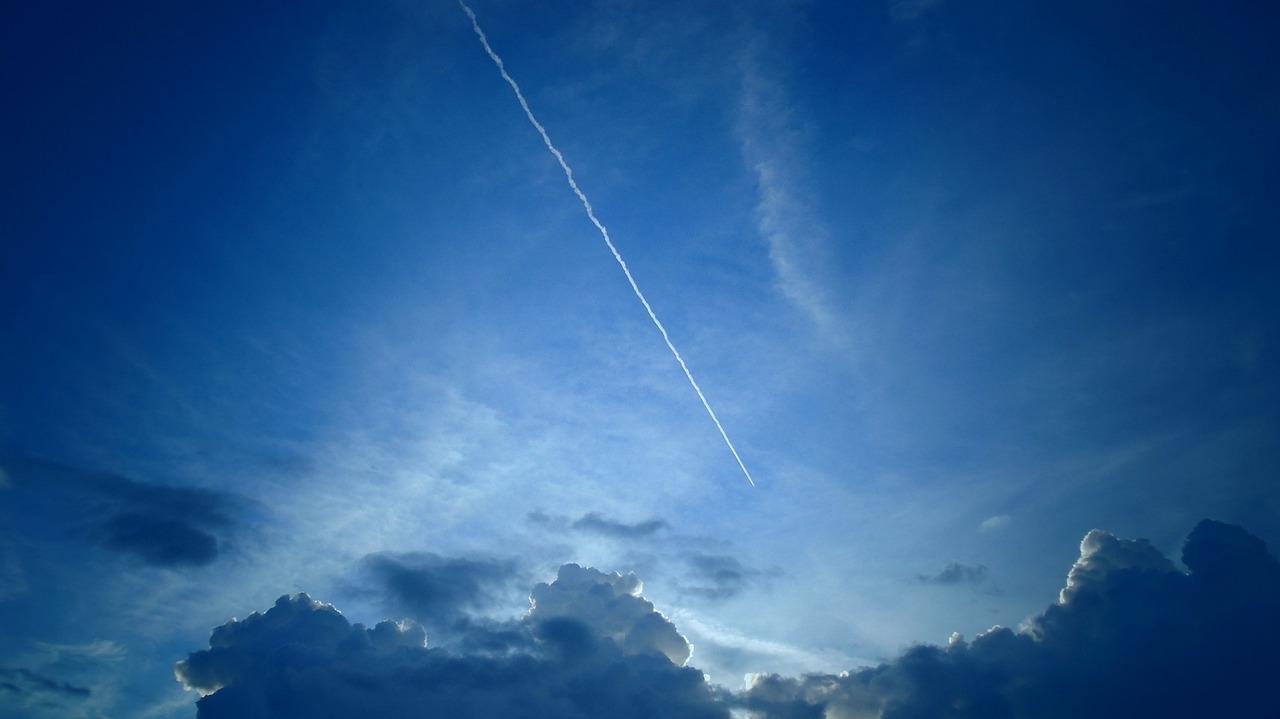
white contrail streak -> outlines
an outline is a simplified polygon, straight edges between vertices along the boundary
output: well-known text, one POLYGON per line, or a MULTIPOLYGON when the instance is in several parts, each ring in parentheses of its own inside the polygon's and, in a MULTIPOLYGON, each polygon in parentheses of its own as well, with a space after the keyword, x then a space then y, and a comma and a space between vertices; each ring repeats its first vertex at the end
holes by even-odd
POLYGON ((625 275, 634 293, 641 303, 677 361, 749 482, 754 487, 754 481, 715 413, 671 339, 637 284, 624 260, 611 240, 607 229, 597 217, 589 200, 575 181, 572 170, 561 153, 554 145, 543 125, 537 120, 518 85, 505 68, 503 61, 492 48, 473 11, 463 0, 459 0, 460 5, 470 19, 472 26, 484 49, 500 71, 502 77, 510 86, 529 120, 541 137, 548 150, 553 154, 566 176, 569 186, 581 202, 591 222, 595 225, 611 253, 625 275))

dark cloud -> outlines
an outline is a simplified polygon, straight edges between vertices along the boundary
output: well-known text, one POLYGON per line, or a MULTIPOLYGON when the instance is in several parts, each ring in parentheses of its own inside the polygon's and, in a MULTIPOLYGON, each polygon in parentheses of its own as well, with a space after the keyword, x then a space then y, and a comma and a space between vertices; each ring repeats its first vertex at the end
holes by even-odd
POLYGON ((735 557, 724 555, 712 555, 695 552, 691 552, 683 556, 690 569, 682 589, 686 593, 717 600, 731 598, 738 595, 746 589, 756 584, 768 576, 765 572, 747 566, 735 557))
POLYGON ((184 519, 154 516, 139 512, 126 512, 112 517, 101 525, 100 530, 106 546, 121 551, 131 553, 150 563, 160 565, 207 564, 216 558, 218 551, 218 541, 213 535, 200 529, 191 522, 184 519))
POLYGON ((551 618, 568 617, 585 622, 596 635, 605 637, 630 654, 660 653, 676 664, 684 665, 693 649, 670 621, 657 612, 653 604, 641 596, 642 584, 634 574, 605 573, 573 564, 561 566, 555 583, 538 583, 531 592, 532 607, 528 616, 537 621, 551 618))
POLYGON ((535 586, 530 613, 491 638, 493 650, 462 653, 426 647, 426 634, 415 622, 381 623, 372 628, 351 624, 335 609, 304 596, 281 597, 269 611, 215 628, 207 650, 195 652, 175 668, 183 684, 204 694, 197 704, 201 719, 285 717, 381 717, 419 716, 540 718, 545 717, 669 717, 673 719, 728 719, 728 709, 716 701, 700 672, 674 663, 671 655, 687 656, 687 645, 671 624, 640 596, 638 580, 566 564, 555 582, 535 586))
POLYGON ((536 524, 550 530, 561 532, 565 531, 568 527, 569 522, 564 516, 554 516, 540 510, 536 510, 526 514, 526 519, 532 523, 536 524))
MULTIPOLYGON (((1087 534, 1058 601, 1018 630, 996 627, 968 642, 957 636, 948 647, 915 646, 891 662, 846 672, 793 678, 761 674, 742 694, 709 687, 697 670, 683 666, 692 649, 675 627, 642 597, 638 578, 565 564, 555 581, 534 586, 530 611, 518 621, 468 626, 470 641, 451 650, 425 646, 426 632, 414 622, 351 625, 338 611, 302 595, 281 598, 271 610, 215 629, 208 649, 193 653, 176 668, 182 682, 206 694, 198 703, 200 717, 364 716, 368 719, 415 714, 461 717, 726 717, 735 709, 754 719, 928 719, 1053 719, 1086 716, 1104 719, 1140 716, 1266 716, 1279 704, 1280 566, 1261 541, 1237 527, 1207 520, 1196 527, 1183 546, 1184 573, 1144 540, 1125 540, 1095 529, 1087 534)), ((709 555, 706 567, 733 570, 735 563, 709 555)))
POLYGON ((361 572, 366 575, 391 611, 407 614, 417 621, 433 628, 453 625, 466 620, 468 614, 491 606, 498 594, 503 594, 517 576, 514 562, 487 558, 447 558, 431 553, 419 552, 402 554, 382 553, 366 556, 360 563, 361 572))
POLYGON ((552 531, 561 532, 574 531, 591 533, 621 539, 632 539, 650 537, 664 530, 670 529, 669 523, 660 519, 654 519, 633 523, 629 523, 609 518, 598 512, 590 512, 576 519, 563 516, 549 514, 542 511, 533 511, 526 516, 529 521, 552 531))
POLYGON ((51 695, 80 698, 87 697, 91 694, 91 689, 56 680, 24 668, 0 668, 0 690, 22 695, 51 695))
POLYGON ((576 520, 571 525, 573 529, 620 538, 637 538, 651 536, 664 529, 669 529, 669 524, 663 520, 653 519, 636 523, 627 523, 607 518, 597 512, 591 512, 576 520))
POLYGON ((92 694, 92 689, 51 677, 42 672, 20 667, 0 667, 0 716, 7 717, 66 716, 88 716, 84 709, 92 694))
POLYGON ((966 565, 956 562, 950 562, 944 569, 933 575, 917 575, 917 580, 923 583, 930 584, 948 586, 967 584, 976 588, 981 586, 987 582, 989 575, 989 569, 983 565, 966 565))
POLYGON ((207 565, 217 558, 231 536, 241 525, 240 519, 249 504, 233 494, 203 488, 172 486, 136 480, 104 472, 94 472, 21 455, 1 455, 0 464, 9 479, 10 522, 31 524, 31 534, 35 536, 55 530, 153 565, 174 567, 207 565))
POLYGON ((1206 520, 1191 533, 1183 550, 1184 574, 1144 540, 1129 541, 1095 530, 1087 534, 1060 600, 1019 631, 996 627, 970 642, 956 641, 949 647, 916 646, 892 662, 839 675, 813 675, 798 679, 764 676, 739 701, 757 719, 804 717, 1006 717, 1263 716, 1280 704, 1280 691, 1273 680, 1280 672, 1280 567, 1261 542, 1237 527, 1206 520))

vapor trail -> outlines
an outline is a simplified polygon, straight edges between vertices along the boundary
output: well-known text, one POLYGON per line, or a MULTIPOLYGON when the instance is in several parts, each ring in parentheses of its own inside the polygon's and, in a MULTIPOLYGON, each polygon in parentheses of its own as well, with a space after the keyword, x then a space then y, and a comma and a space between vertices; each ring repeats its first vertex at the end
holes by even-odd
POLYGON ((569 186, 581 202, 590 220, 598 230, 611 253, 626 277, 634 293, 661 334, 667 346, 679 364, 713 422, 751 485, 755 486, 754 481, 718 418, 679 352, 670 339, 667 331, 656 315, 634 279, 627 265, 612 241, 606 228, 597 217, 589 200, 575 181, 572 170, 561 153, 554 145, 543 125, 537 120, 518 85, 505 68, 503 61, 492 48, 473 11, 463 0, 459 0, 460 5, 467 15, 484 49, 500 71, 502 77, 510 86, 529 120, 541 137, 548 150, 553 154, 566 176, 569 186))

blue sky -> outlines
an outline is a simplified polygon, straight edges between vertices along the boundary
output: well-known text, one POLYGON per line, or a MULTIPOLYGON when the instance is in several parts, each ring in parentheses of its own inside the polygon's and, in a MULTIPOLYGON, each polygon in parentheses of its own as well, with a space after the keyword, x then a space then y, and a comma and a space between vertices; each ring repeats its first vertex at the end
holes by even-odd
MULTIPOLYGON (((479 23, 566 161, 757 482, 753 489, 456 2, 355 3, 7 7, 0 18, 5 186, 0 256, 0 716, 194 717, 200 693, 227 686, 200 716, 248 715, 258 680, 217 680, 194 658, 180 684, 173 666, 207 647, 213 627, 266 610, 289 632, 409 619, 426 631, 430 657, 474 658, 495 642, 538 658, 538 681, 559 687, 575 650, 615 653, 636 684, 671 682, 688 702, 663 714, 790 716, 822 686, 829 715, 886 699, 853 681, 908 672, 928 644, 957 667, 1025 641, 1068 665, 1082 626, 1126 632, 1127 613, 1087 623, 1091 606, 1060 592, 1071 575, 1122 606, 1211 585, 1231 596, 1246 589, 1183 561, 1183 548, 1280 546, 1280 251, 1276 250, 1280 62, 1275 11, 1189 3, 830 2, 474 2, 479 23), (670 625, 694 647, 688 662, 725 693, 703 696, 653 658, 635 623, 671 658, 670 625), (1088 571, 1145 573, 1154 595, 1088 571), (604 611, 584 599, 598 583, 621 598, 604 611), (551 605, 587 627, 581 637, 548 619, 551 605)), ((244 654, 259 663, 257 624, 240 623, 244 654)), ((1256 576, 1271 577, 1275 559, 1247 550, 1256 576)), ((407 623, 389 626, 381 635, 422 644, 407 623)), ((1275 666, 1275 656, 1240 651, 1250 666, 1275 666)), ((1018 717, 1036 702, 1003 694, 1018 717)))

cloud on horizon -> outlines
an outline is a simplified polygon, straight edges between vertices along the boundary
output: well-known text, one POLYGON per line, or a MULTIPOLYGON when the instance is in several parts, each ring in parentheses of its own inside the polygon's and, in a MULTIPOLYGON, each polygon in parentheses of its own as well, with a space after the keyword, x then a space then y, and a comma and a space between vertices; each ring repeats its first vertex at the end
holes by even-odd
POLYGON ((728 710, 715 701, 700 672, 674 661, 688 656, 689 646, 670 623, 639 595, 640 582, 632 575, 609 574, 571 564, 563 566, 555 582, 537 584, 532 593, 533 607, 525 617, 498 628, 475 626, 470 630, 480 635, 463 654, 427 647, 427 634, 416 622, 382 622, 372 628, 351 624, 334 608, 302 594, 281 597, 268 612, 229 622, 213 631, 209 649, 195 652, 175 667, 179 681, 205 695, 197 702, 199 717, 383 717, 415 715, 426 709, 443 716, 546 717, 550 716, 665 717, 696 719, 727 719, 728 710))
POLYGON ((362 715, 371 719, 427 709, 447 716, 728 717, 736 709, 755 719, 981 717, 1257 716, 1280 699, 1273 680, 1280 668, 1280 565, 1260 540, 1238 527, 1206 519, 1193 530, 1182 549, 1183 572, 1144 540, 1124 540, 1096 529, 1087 534, 1058 601, 1016 630, 997 626, 968 642, 957 635, 947 647, 916 645, 891 661, 838 674, 816 674, 795 678, 761 673, 743 693, 712 687, 687 661, 693 648, 643 595, 635 575, 610 574, 572 564, 564 565, 555 581, 534 586, 529 614, 503 624, 470 625, 464 651, 426 647, 426 633, 415 621, 383 622, 372 628, 351 624, 335 609, 303 595, 281 597, 271 610, 215 628, 209 646, 176 665, 180 681, 206 695, 198 703, 200 718, 362 715))
POLYGON ((949 647, 915 646, 891 662, 838 675, 810 675, 799 679, 761 675, 739 701, 755 718, 821 717, 841 718, 982 717, 1260 716, 1280 700, 1273 680, 1280 665, 1280 566, 1259 539, 1234 526, 1205 519, 1187 538, 1181 559, 1190 571, 1184 574, 1144 540, 1123 540, 1096 529, 1087 534, 1060 600, 1018 630, 996 627, 967 642, 957 636, 949 647))

